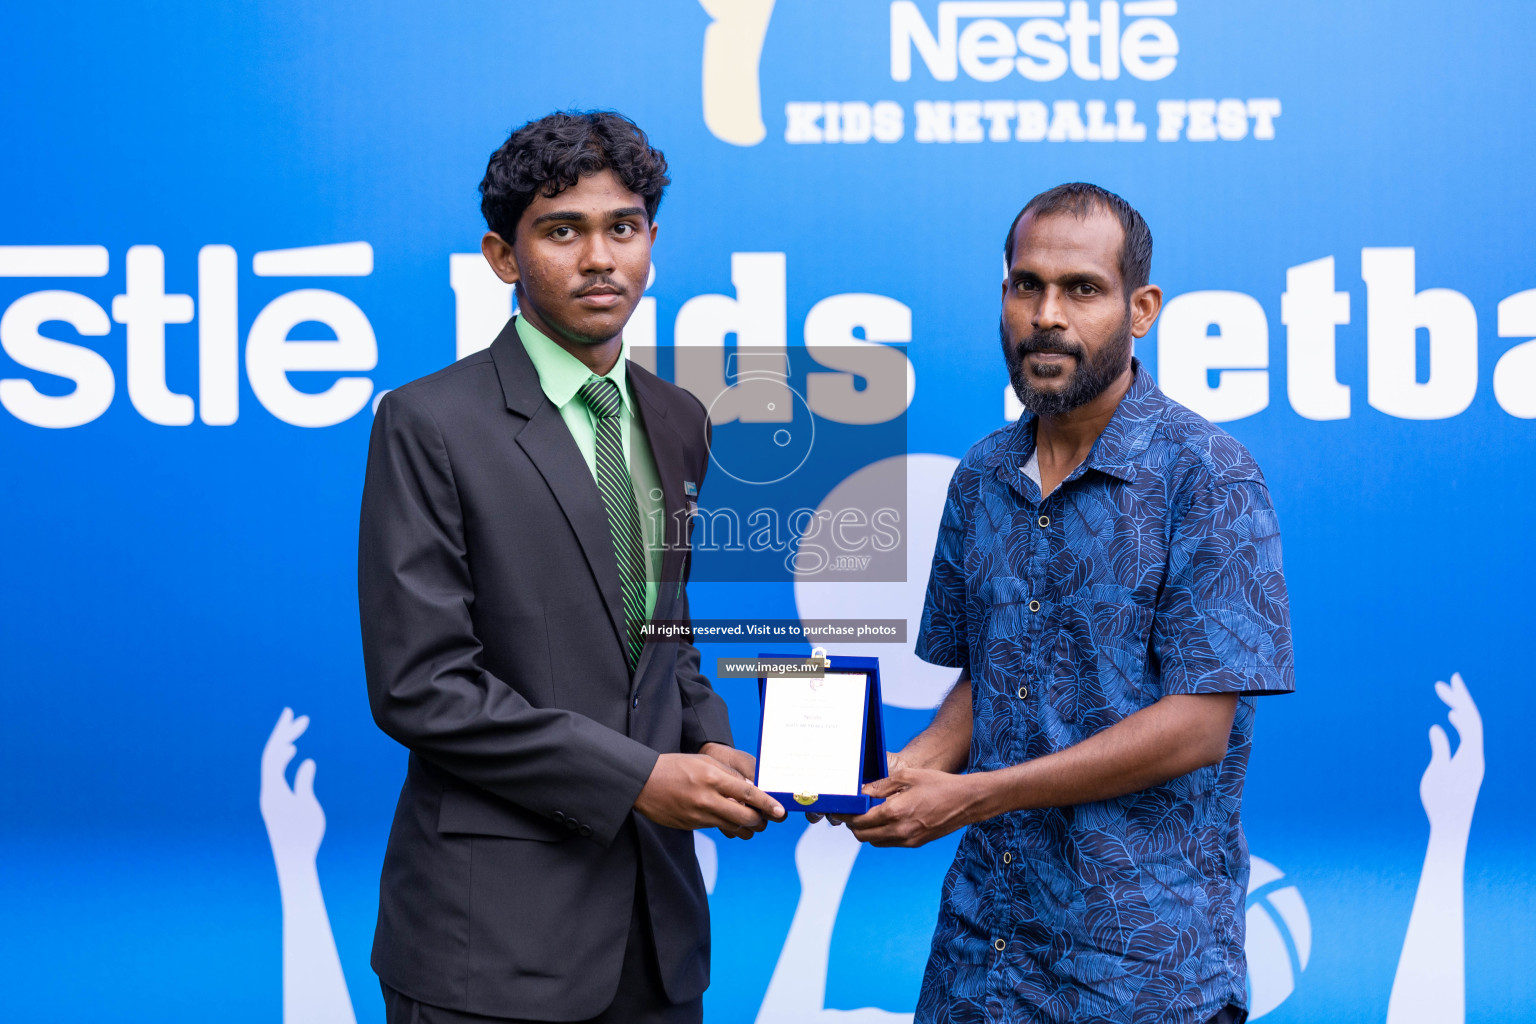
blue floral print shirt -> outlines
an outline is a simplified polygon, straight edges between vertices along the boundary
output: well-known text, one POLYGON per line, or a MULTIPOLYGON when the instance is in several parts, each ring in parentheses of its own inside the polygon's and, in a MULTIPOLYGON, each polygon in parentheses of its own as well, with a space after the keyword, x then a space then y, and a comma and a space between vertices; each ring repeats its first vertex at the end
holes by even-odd
POLYGON ((1249 857, 1240 822, 1240 802, 1252 738, 1255 695, 1290 692, 1294 684, 1289 616, 1277 521, 1262 474, 1243 444, 1165 396, 1138 360, 1132 385, 1085 461, 1047 498, 1023 470, 1034 452, 1034 415, 993 433, 969 450, 949 484, 916 653, 932 663, 969 670, 974 714, 969 771, 996 770, 1065 749, 1169 694, 1240 693, 1226 755, 1221 762, 1140 792, 1080 806, 1013 812, 969 827, 944 882, 942 905, 916 1015, 919 1022, 1112 1022, 1202 1024, 1228 1004, 1245 1008, 1244 909, 1249 857))

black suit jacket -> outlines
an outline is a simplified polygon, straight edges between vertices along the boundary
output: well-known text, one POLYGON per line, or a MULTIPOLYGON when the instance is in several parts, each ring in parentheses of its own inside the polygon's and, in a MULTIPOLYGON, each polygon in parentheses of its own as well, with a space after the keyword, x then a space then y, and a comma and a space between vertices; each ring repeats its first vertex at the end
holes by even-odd
MULTIPOLYGON (((378 405, 370 445, 360 527, 359 600, 370 704, 377 724, 411 752, 385 856, 372 964, 384 983, 419 1001, 483 1015, 558 1020, 592 1017, 606 1008, 616 990, 640 871, 666 991, 678 1003, 697 997, 708 984, 709 912, 690 832, 656 826, 632 808, 660 752, 695 752, 704 742, 731 742, 726 705, 699 672, 699 652, 689 641, 648 642, 632 676, 626 665, 620 581, 602 496, 572 436, 542 388, 511 321, 489 349, 388 393, 378 405)), ((626 368, 663 486, 669 524, 687 523, 684 480, 701 483, 708 463, 706 413, 696 398, 631 363, 626 368)), ((686 619, 687 531, 665 554, 654 618, 686 619)))

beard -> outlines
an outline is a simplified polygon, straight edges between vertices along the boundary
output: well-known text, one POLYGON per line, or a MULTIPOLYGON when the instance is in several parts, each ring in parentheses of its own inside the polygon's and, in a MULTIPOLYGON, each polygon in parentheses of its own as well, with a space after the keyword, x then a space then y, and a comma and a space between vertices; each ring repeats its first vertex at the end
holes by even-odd
MULTIPOLYGON (((1089 357, 1081 344, 1067 341, 1060 330, 1036 330, 1016 345, 1010 344, 1005 323, 1000 318, 999 333, 1012 388, 1025 409, 1042 416, 1060 415, 1080 407, 1101 395, 1125 370, 1130 361, 1133 346, 1130 311, 1128 307, 1121 324, 1093 356, 1089 357), (1060 353, 1075 357, 1076 365, 1062 387, 1048 390, 1037 387, 1024 370, 1025 357, 1032 352, 1060 353)), ((1057 375, 1070 372, 1062 368, 1057 375)))

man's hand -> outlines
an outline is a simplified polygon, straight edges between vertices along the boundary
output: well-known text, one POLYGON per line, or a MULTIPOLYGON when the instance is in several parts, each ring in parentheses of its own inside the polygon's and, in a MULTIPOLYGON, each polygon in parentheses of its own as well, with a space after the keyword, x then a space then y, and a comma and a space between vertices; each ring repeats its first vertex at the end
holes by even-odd
POLYGON ((698 752, 712 758, 750 782, 755 777, 756 761, 752 755, 722 743, 710 742, 700 747, 698 752))
POLYGON ((661 826, 683 829, 716 828, 732 838, 749 838, 766 827, 768 819, 781 820, 785 817, 784 808, 736 771, 705 754, 661 754, 635 804, 635 810, 661 826))
POLYGON ((860 816, 842 819, 860 841, 877 846, 919 847, 982 818, 976 776, 960 775, 929 769, 897 766, 888 777, 866 785, 862 791, 871 797, 885 798, 885 802, 860 816))
MULTIPOLYGON (((725 744, 710 742, 700 747, 699 753, 710 757, 749 782, 754 779, 756 768, 756 759, 751 755, 725 744)), ((723 828, 719 830, 729 838, 750 839, 759 829, 746 828, 737 830, 723 828)))
MULTIPOLYGON (((905 749, 901 752, 888 752, 886 756, 887 760, 887 771, 888 775, 904 767, 909 767, 913 764, 909 759, 905 749)), ((834 826, 843 825, 852 819, 853 815, 839 814, 833 814, 823 815, 815 813, 806 813, 806 819, 813 824, 825 818, 834 826)))

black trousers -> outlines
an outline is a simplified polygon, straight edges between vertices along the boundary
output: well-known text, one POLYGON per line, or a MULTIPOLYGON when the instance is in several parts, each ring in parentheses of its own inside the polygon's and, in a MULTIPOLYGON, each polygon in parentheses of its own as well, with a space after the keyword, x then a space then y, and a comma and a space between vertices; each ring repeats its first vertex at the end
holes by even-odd
MULTIPOLYGON (((668 1001, 661 979, 642 882, 637 878, 635 906, 628 935, 617 992, 611 1005, 597 1016, 578 1024, 703 1024, 703 996, 684 1004, 674 1004, 668 1001)), ((418 1002, 382 983, 387 1024, 539 1024, 523 1018, 488 1017, 418 1002)))

